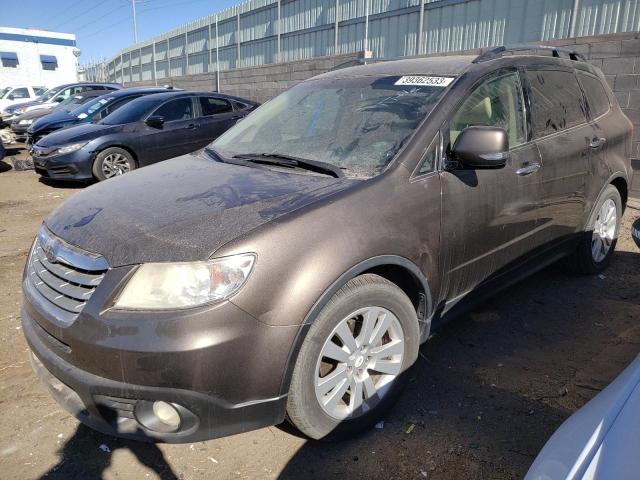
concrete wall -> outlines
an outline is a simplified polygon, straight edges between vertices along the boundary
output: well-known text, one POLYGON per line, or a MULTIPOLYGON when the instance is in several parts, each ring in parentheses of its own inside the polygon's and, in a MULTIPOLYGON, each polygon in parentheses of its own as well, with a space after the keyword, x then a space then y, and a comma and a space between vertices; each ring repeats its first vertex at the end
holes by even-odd
MULTIPOLYGON (((632 163, 636 171, 633 189, 634 195, 640 198, 640 33, 635 32, 547 41, 543 44, 568 47, 584 55, 588 61, 602 69, 621 106, 634 125, 634 133, 632 155, 632 163)), ((358 63, 358 54, 341 55, 249 68, 236 69, 221 72, 220 81, 221 92, 253 99, 264 102, 301 81, 327 71, 341 64, 349 65, 358 63)), ((170 84, 181 88, 197 90, 216 90, 216 73, 209 73, 158 80, 160 84, 170 84)), ((476 49, 446 53, 446 55, 469 54, 480 54, 485 49, 476 49)), ((134 82, 126 85, 148 85, 150 82, 134 82)))

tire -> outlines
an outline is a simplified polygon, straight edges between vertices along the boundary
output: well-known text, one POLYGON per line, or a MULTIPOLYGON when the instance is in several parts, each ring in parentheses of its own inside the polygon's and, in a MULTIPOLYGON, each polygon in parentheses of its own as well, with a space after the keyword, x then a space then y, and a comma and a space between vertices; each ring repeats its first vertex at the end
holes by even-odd
POLYGON ((407 381, 408 371, 417 358, 419 345, 419 330, 415 307, 403 291, 395 284, 377 275, 365 274, 351 280, 337 292, 323 308, 309 330, 300 350, 292 376, 287 405, 287 419, 301 432, 310 438, 332 441, 353 436, 371 427, 393 406, 407 381), (341 383, 324 393, 330 378, 342 378, 341 383), (349 327, 355 344, 346 339, 344 326, 349 327), (332 355, 343 357, 339 362, 323 355, 330 350, 332 355), (359 389, 362 405, 357 408, 357 401, 359 389), (365 327, 365 315, 369 320, 370 329, 365 327), (331 397, 336 398, 337 405, 332 406, 331 397), (379 342, 380 331, 385 331, 379 342), (374 339, 366 343, 365 338, 374 339), (336 355, 334 346, 340 351, 336 355), (384 353, 379 351, 384 346, 384 353))
POLYGON ((97 154, 93 163, 92 172, 95 178, 100 181, 127 173, 135 169, 137 165, 133 156, 129 151, 118 147, 110 147, 97 154))
POLYGON ((583 234, 579 244, 575 251, 566 260, 567 267, 576 272, 586 274, 596 274, 602 272, 609 264, 613 255, 617 241, 622 214, 622 203, 620 193, 614 185, 608 185, 598 200, 593 211, 586 230, 583 234), (606 219, 606 212, 615 212, 615 219, 606 219), (603 226, 603 219, 606 224, 603 226))

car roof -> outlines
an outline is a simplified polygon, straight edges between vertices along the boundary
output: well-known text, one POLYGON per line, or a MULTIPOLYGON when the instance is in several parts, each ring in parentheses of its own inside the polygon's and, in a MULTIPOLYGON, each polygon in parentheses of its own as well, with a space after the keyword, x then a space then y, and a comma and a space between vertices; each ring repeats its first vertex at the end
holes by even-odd
POLYGON ((106 92, 105 94, 103 90, 101 96, 107 96, 117 98, 124 97, 136 94, 145 93, 153 94, 156 93, 166 93, 166 89, 162 87, 131 87, 129 88, 125 88, 118 90, 106 92))
MULTIPOLYGON (((472 69, 477 65, 486 64, 500 60, 504 63, 510 59, 514 60, 526 57, 535 57, 536 63, 541 64, 557 65, 562 64, 566 65, 570 59, 556 56, 558 51, 566 53, 563 49, 555 49, 551 47, 532 45, 523 45, 511 50, 509 46, 490 49, 483 55, 447 55, 424 57, 418 57, 372 63, 367 65, 358 65, 335 70, 310 78, 306 82, 322 79, 368 76, 436 75, 445 75, 458 76, 467 71, 472 69), (523 47, 529 47, 528 51, 523 47)), ((570 62, 577 67, 582 67, 589 64, 580 58, 570 62)))
POLYGON ((386 61, 364 65, 354 66, 332 71, 319 75, 308 80, 368 76, 398 76, 414 74, 445 75, 451 75, 455 76, 459 75, 469 68, 473 61, 478 56, 474 55, 452 55, 450 56, 440 56, 404 59, 400 60, 386 61))
POLYGON ((255 104, 256 102, 252 100, 211 91, 191 91, 181 90, 177 91, 173 90, 174 91, 165 91, 144 96, 145 101, 163 101, 172 98, 179 98, 185 96, 203 95, 214 96, 231 100, 235 100, 246 103, 255 104))

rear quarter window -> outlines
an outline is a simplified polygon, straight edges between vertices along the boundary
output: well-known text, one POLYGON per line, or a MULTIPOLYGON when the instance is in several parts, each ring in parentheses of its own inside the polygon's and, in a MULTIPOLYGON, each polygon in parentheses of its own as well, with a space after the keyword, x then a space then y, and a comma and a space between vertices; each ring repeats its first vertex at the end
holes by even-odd
POLYGON ((526 75, 531 90, 532 102, 532 121, 534 133, 539 137, 555 133, 586 122, 586 107, 583 94, 574 72, 559 70, 527 70, 526 75))
POLYGON ((610 106, 609 98, 603 85, 599 78, 589 74, 578 71, 578 76, 585 92, 587 99, 588 107, 592 118, 594 118, 604 114, 609 110, 610 106))

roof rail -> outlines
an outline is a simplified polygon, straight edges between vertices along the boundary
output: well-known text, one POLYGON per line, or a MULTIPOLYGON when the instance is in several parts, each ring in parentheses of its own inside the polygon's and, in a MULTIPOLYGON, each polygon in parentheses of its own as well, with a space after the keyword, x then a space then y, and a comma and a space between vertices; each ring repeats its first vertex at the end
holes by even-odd
POLYGON ((573 61, 586 61, 584 56, 570 49, 552 46, 528 44, 516 44, 512 45, 500 46, 487 51, 481 54, 473 60, 473 63, 479 63, 495 59, 507 55, 514 54, 518 52, 528 51, 534 53, 539 53, 544 52, 548 54, 550 52, 552 57, 561 58, 561 54, 573 61))

